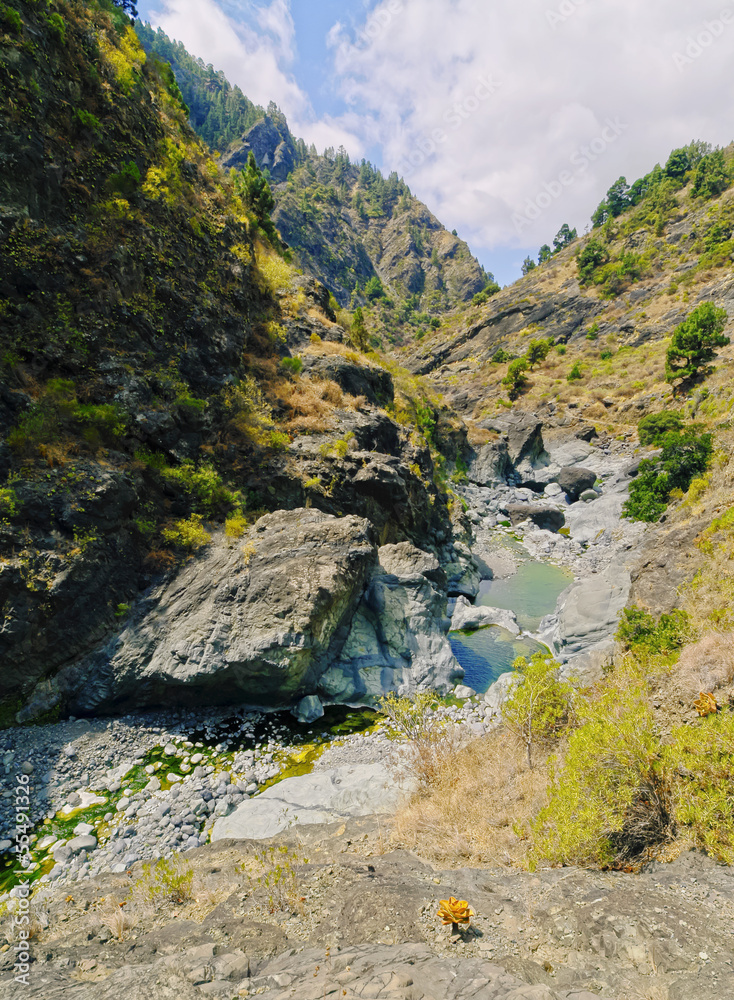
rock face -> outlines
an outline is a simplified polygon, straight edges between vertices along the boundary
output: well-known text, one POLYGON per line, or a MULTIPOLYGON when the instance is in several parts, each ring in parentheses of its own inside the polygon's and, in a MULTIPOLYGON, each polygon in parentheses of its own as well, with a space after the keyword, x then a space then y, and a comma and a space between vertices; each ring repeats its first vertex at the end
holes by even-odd
POLYGON ((268 839, 294 824, 299 826, 340 821, 352 817, 394 813, 414 786, 409 782, 399 783, 382 763, 334 769, 286 779, 269 788, 253 799, 247 800, 228 816, 219 818, 212 829, 211 842, 226 839, 268 839))
POLYGON ((393 401, 394 397, 393 379, 389 372, 377 366, 367 364, 362 361, 358 364, 340 355, 311 355, 307 353, 303 356, 304 373, 336 382, 343 391, 354 396, 365 396, 370 403, 383 406, 393 401))
POLYGON ((107 710, 124 705, 232 703, 282 704, 314 692, 318 679, 343 646, 347 627, 376 559, 376 547, 369 523, 357 517, 336 518, 315 510, 279 511, 260 519, 244 540, 254 551, 243 555, 243 544, 230 545, 221 538, 198 559, 192 559, 170 582, 157 588, 138 609, 129 626, 93 659, 84 684, 77 689, 74 701, 77 711, 107 710))
POLYGON ((368 704, 390 691, 409 693, 425 687, 447 692, 463 674, 447 639, 446 578, 436 557, 406 542, 382 546, 378 551, 370 523, 354 516, 338 518, 310 508, 264 515, 241 541, 234 544, 220 537, 198 558, 191 559, 171 580, 155 588, 135 607, 124 630, 102 649, 38 686, 23 716, 29 719, 63 701, 78 715, 158 705, 245 704, 268 706, 290 706, 299 720, 311 722, 323 715, 322 702, 368 704))
POLYGON ((319 692, 324 699, 347 703, 370 702, 392 689, 406 695, 420 688, 432 688, 446 693, 464 673, 454 657, 446 634, 449 623, 446 617, 445 577, 435 557, 404 542, 380 547, 379 565, 368 586, 352 622, 348 637, 337 661, 320 677, 319 692))
POLYGON ((225 169, 245 169, 250 151, 254 153, 257 164, 262 169, 267 168, 272 179, 277 183, 284 182, 297 163, 293 139, 287 127, 280 127, 270 116, 266 115, 263 119, 251 127, 242 137, 242 144, 222 159, 222 164, 225 169))
POLYGON ((539 527, 544 530, 556 532, 566 524, 564 513, 556 508, 530 504, 518 503, 511 503, 506 505, 505 509, 513 526, 526 520, 530 520, 539 527))
POLYGON ((570 654, 586 651, 610 640, 616 631, 619 615, 628 602, 631 585, 630 572, 622 556, 618 556, 601 572, 575 581, 559 598, 559 621, 555 637, 563 653, 570 654))
POLYGON ((596 481, 597 477, 596 473, 591 470, 580 467, 567 467, 562 468, 556 479, 556 481, 572 502, 578 500, 583 492, 591 489, 596 481))

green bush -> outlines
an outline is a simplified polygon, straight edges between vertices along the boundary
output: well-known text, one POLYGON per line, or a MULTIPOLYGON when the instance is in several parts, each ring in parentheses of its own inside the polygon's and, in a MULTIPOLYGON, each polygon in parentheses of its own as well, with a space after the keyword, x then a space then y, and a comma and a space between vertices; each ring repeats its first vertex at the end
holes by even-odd
POLYGON ((678 412, 665 410, 643 417, 638 424, 638 435, 640 444, 644 446, 651 445, 660 446, 665 435, 672 431, 681 431, 683 426, 683 418, 678 412))
POLYGON ((301 371, 303 367, 303 363, 300 357, 284 357, 280 363, 281 367, 289 373, 297 376, 301 371))
POLYGON ((571 685, 557 680, 561 665, 546 653, 535 653, 529 662, 521 657, 514 661, 513 668, 521 674, 522 679, 502 708, 503 719, 508 728, 520 739, 526 750, 529 768, 533 766, 533 751, 536 747, 543 748, 558 740, 568 727, 572 712, 573 689, 571 685))
POLYGON ((165 542, 188 551, 194 551, 206 545, 211 541, 211 537, 202 524, 202 516, 198 514, 193 514, 187 519, 182 519, 163 529, 162 535, 165 542))
POLYGON ((585 246, 580 249, 576 256, 579 274, 579 278, 582 284, 586 284, 592 281, 595 270, 608 261, 609 257, 608 251, 606 245, 600 240, 595 237, 591 237, 585 246))
POLYGON ((551 346, 547 340, 541 340, 537 339, 531 341, 526 352, 525 356, 531 369, 538 363, 545 360, 550 350, 551 346))
POLYGON ((161 469, 164 479, 178 487, 189 499, 197 512, 210 517, 232 507, 236 500, 236 495, 225 486, 219 474, 212 466, 202 465, 197 468, 192 460, 187 460, 177 467, 165 467, 161 469))
POLYGON ((22 34, 23 23, 17 11, 6 5, 0 3, 0 23, 7 32, 19 35, 22 34))
POLYGON ((672 743, 662 751, 669 770, 676 776, 676 819, 681 828, 687 831, 696 845, 716 860, 727 865, 734 865, 734 764, 734 714, 727 712, 709 716, 692 725, 683 726, 673 732, 672 743))
POLYGON ((107 181, 107 185, 110 190, 128 197, 132 195, 139 189, 141 182, 141 176, 140 171, 137 165, 133 160, 122 162, 120 171, 116 173, 111 174, 107 181))
POLYGON ((508 395, 510 400, 514 400, 518 398, 528 383, 525 373, 527 371, 528 365, 526 358, 517 358, 510 363, 507 374, 501 383, 508 389, 508 395))
POLYGON ((669 787, 644 683, 629 678, 623 687, 610 687, 597 700, 580 703, 577 710, 581 724, 570 736, 563 763, 552 767, 548 803, 532 825, 533 843, 530 855, 531 868, 543 860, 558 864, 594 864, 606 867, 621 867, 638 857, 648 848, 670 838, 673 826, 669 787))
POLYGON ((610 350, 603 350, 600 355, 600 360, 610 360, 613 356, 613 352, 610 350))
POLYGON ((679 388, 694 379, 700 372, 705 373, 709 370, 709 363, 715 358, 715 348, 729 344, 730 339, 722 334, 727 321, 726 309, 716 307, 711 301, 698 306, 675 330, 672 336, 671 343, 666 353, 666 381, 670 383, 679 383, 679 388))
POLYGON ((680 609, 674 609, 670 614, 662 614, 657 621, 651 614, 638 607, 628 607, 623 610, 615 638, 624 645, 627 650, 657 654, 669 653, 680 648, 693 638, 690 619, 687 613, 680 609))
POLYGON ((580 363, 576 362, 572 367, 567 376, 567 381, 570 382, 578 380, 582 380, 583 376, 580 363))
POLYGON ((648 522, 657 521, 668 506, 673 489, 686 492, 693 479, 701 476, 709 466, 713 450, 712 434, 699 432, 694 424, 680 432, 670 431, 657 441, 663 446, 659 459, 641 461, 637 478, 630 484, 629 498, 623 506, 623 518, 648 522))

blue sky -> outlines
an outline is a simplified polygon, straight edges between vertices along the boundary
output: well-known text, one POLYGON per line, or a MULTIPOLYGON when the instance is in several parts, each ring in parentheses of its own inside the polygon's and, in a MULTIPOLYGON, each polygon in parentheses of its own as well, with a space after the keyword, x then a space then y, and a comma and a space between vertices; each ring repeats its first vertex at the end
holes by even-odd
POLYGON ((630 182, 667 158, 669 151, 698 137, 723 146, 734 137, 728 81, 734 48, 734 0, 645 0, 607 0, 606 4, 577 0, 303 0, 143 0, 139 14, 222 71, 252 99, 266 105, 271 98, 284 110, 295 133, 318 147, 344 145, 355 158, 365 156, 387 172, 396 169, 447 228, 456 228, 483 264, 505 285, 519 276, 522 259, 552 238, 564 221, 583 232, 596 205, 614 180, 623 173, 630 182))

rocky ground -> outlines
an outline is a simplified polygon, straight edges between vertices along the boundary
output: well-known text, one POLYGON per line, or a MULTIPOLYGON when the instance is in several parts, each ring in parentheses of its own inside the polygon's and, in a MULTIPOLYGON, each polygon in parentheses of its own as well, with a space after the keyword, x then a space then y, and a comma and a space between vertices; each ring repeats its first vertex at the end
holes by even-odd
POLYGON ((729 871, 692 852, 638 875, 557 869, 530 874, 509 870, 437 869, 410 853, 389 848, 389 824, 367 819, 305 828, 268 843, 220 841, 185 855, 194 872, 190 899, 156 897, 138 865, 128 874, 109 874, 80 882, 70 890, 51 885, 34 898, 29 983, 25 993, 12 980, 13 930, 5 919, 0 996, 105 1000, 122 996, 192 999, 206 996, 227 999, 257 995, 308 1000, 330 996, 436 1000, 470 997, 495 1000, 726 1000, 734 994, 730 928, 734 910, 734 879, 729 871), (438 901, 451 895, 467 899, 475 912, 471 927, 458 934, 435 917, 438 901), (284 874, 279 882, 272 877, 277 865, 284 874))

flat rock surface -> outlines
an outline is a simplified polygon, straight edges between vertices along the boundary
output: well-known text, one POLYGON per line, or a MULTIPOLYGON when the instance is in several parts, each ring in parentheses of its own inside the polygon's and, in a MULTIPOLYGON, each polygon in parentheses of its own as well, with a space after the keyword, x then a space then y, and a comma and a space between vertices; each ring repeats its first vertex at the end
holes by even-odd
POLYGON ((451 630, 461 630, 474 629, 487 626, 496 625, 505 629, 514 635, 518 635, 520 631, 515 614, 511 611, 489 607, 472 605, 461 595, 457 600, 451 623, 451 630))
POLYGON ((212 831, 212 841, 228 839, 263 839, 270 838, 288 827, 333 822, 352 817, 394 813, 411 787, 408 783, 402 783, 381 763, 337 768, 286 779, 269 788, 253 799, 245 801, 230 815, 217 820, 212 831))

